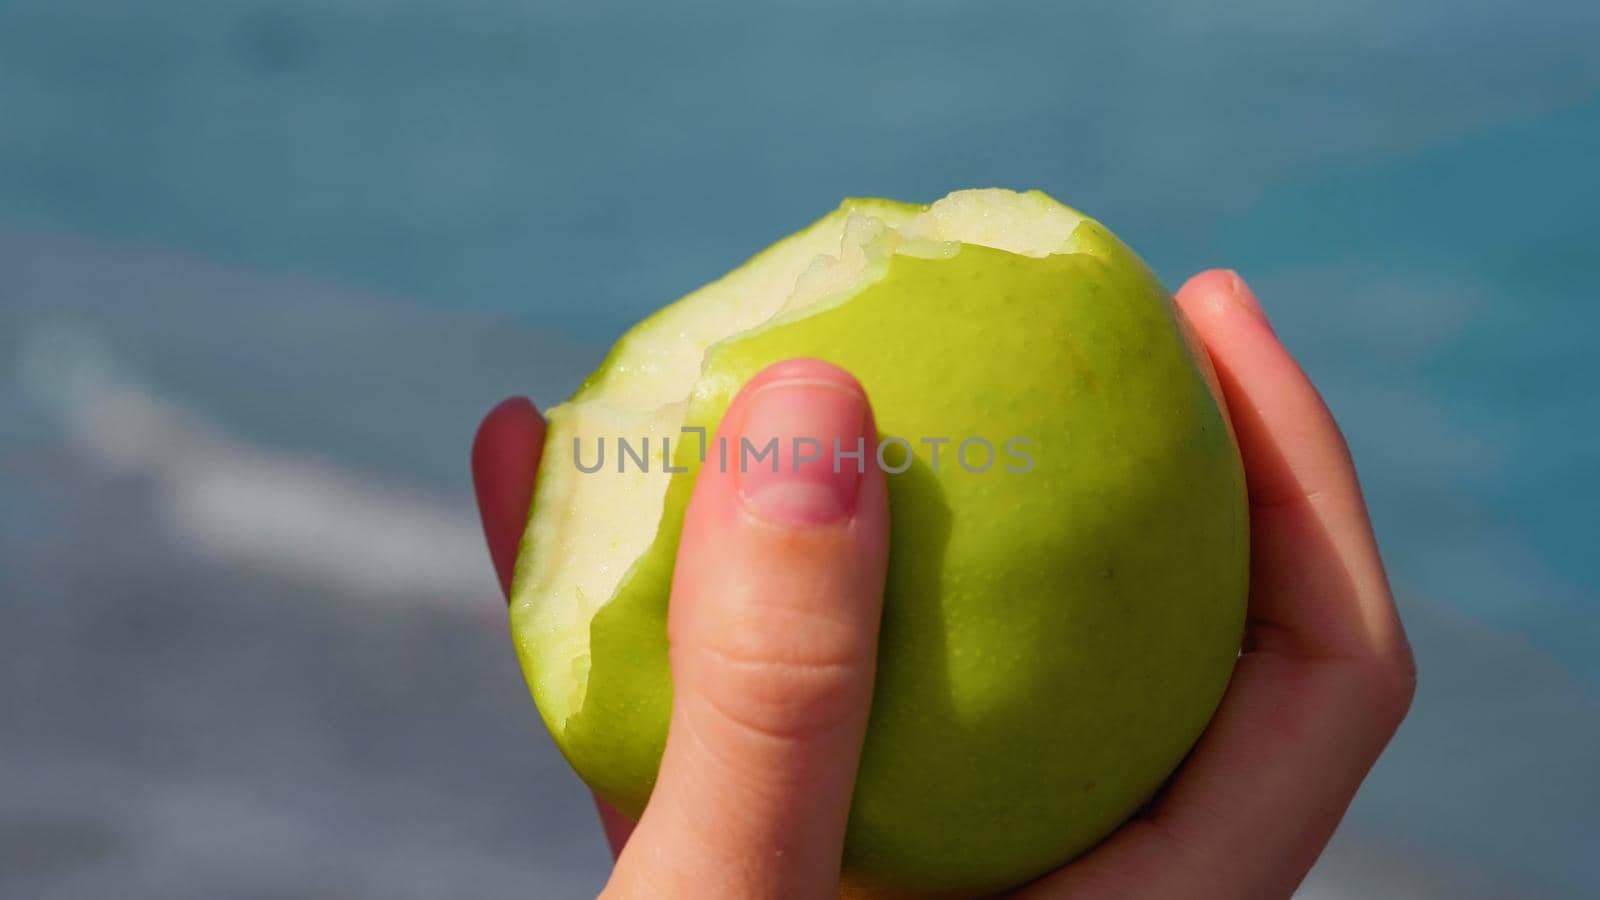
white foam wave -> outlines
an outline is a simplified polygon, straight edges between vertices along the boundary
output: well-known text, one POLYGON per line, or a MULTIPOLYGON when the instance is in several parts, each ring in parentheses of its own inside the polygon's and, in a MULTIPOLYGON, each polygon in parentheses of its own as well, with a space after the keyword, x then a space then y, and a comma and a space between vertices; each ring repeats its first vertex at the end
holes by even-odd
POLYGON ((18 373, 28 392, 61 419, 74 449, 100 468, 149 480, 156 490, 156 523, 182 544, 212 559, 322 583, 350 596, 467 609, 477 608, 497 591, 478 525, 471 515, 407 486, 393 484, 315 457, 264 448, 241 441, 195 411, 124 373, 91 329, 56 323, 33 328, 24 338, 18 373))

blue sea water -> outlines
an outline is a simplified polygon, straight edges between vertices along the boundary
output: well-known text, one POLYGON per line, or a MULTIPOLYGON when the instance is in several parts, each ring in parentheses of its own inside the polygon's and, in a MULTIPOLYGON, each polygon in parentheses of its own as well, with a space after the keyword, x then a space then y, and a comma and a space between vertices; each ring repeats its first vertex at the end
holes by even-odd
MULTIPOLYGON (((1600 6, 1586 1, 1125 3, 1107 7, 1036 3, 530 3, 507 0, 187 0, 137 5, 68 0, 13 0, 0 18, 0 353, 13 362, 37 354, 34 334, 85 333, 165 396, 249 446, 277 448, 464 503, 463 449, 476 415, 503 392, 556 401, 627 325, 853 194, 929 200, 960 186, 1040 187, 1112 225, 1173 285, 1206 266, 1239 268, 1332 404, 1357 456, 1386 558, 1406 611, 1438 635, 1440 684, 1429 685, 1432 638, 1419 638, 1424 693, 1416 722, 1352 813, 1374 843, 1555 894, 1600 891, 1595 863, 1600 660, 1592 504, 1600 497, 1600 425, 1596 425, 1600 170, 1600 6), (1485 678, 1472 664, 1476 655, 1518 660, 1515 677, 1485 678)), ((18 381, 0 387, 0 450, 21 474, 62 429, 18 381)), ((62 503, 34 478, 7 478, 2 535, 14 550, 42 541, 62 503)))

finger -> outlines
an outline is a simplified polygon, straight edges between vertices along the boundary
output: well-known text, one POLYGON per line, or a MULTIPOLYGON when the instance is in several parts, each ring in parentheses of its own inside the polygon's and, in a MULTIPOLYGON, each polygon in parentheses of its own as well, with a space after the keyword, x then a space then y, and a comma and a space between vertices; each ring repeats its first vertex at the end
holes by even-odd
POLYGON ((1274 333, 1249 288, 1231 272, 1212 271, 1193 278, 1178 294, 1179 306, 1202 339, 1215 367, 1246 467, 1251 513, 1251 583, 1245 648, 1217 714, 1181 770, 1150 808, 1093 853, 1037 885, 1033 891, 1050 896, 1126 891, 1138 895, 1200 897, 1279 897, 1291 894, 1330 838, 1356 790, 1410 706, 1414 668, 1371 531, 1349 452, 1325 403, 1274 333))
POLYGON ((622 852, 637 824, 597 795, 592 795, 612 857, 616 859, 622 852))
POLYGON ((491 410, 480 425, 471 450, 471 467, 478 506, 490 555, 503 590, 508 597, 518 549, 527 521, 545 434, 545 422, 527 398, 515 397, 503 401, 491 410))
MULTIPOLYGON (((507 598, 522 535, 526 526, 545 434, 545 422, 528 399, 516 396, 500 403, 483 419, 471 449, 471 468, 480 515, 491 559, 507 598)), ((595 803, 613 857, 620 852, 634 824, 596 796, 595 803)))
POLYGON ((1405 657, 1405 643, 1348 448, 1325 402, 1274 333, 1249 287, 1232 272, 1210 271, 1193 278, 1178 294, 1179 305, 1201 336, 1215 364, 1246 465, 1252 520, 1251 636, 1254 640, 1292 642, 1285 650, 1304 656, 1374 658, 1393 662, 1405 657))
POLYGON ((624 894, 646 896, 824 897, 836 893, 844 830, 871 698, 886 563, 888 511, 883 472, 870 463, 877 438, 863 388, 843 370, 815 360, 794 360, 773 366, 752 379, 731 406, 717 434, 729 449, 726 471, 713 459, 701 471, 686 517, 674 578, 669 621, 674 700, 667 744, 653 797, 618 866, 611 886, 624 894), (757 452, 777 438, 777 463, 741 458, 742 437, 757 452), (835 440, 846 453, 865 447, 864 456, 835 458, 835 440))

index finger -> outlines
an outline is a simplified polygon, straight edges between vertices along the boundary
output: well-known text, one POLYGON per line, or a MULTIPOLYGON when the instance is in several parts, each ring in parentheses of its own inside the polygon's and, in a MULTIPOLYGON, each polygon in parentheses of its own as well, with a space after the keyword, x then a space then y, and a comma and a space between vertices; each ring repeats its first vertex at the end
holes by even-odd
POLYGON ((475 436, 471 451, 471 467, 476 497, 489 553, 504 593, 508 598, 518 549, 528 517, 546 428, 543 418, 528 398, 514 397, 500 402, 486 415, 475 436))
MULTIPOLYGON (((513 397, 501 402, 488 413, 476 433, 471 451, 471 471, 488 550, 504 593, 508 598, 516 559, 531 504, 538 465, 546 431, 545 421, 528 398, 513 397)), ((613 856, 620 852, 634 824, 597 796, 594 800, 613 856)))

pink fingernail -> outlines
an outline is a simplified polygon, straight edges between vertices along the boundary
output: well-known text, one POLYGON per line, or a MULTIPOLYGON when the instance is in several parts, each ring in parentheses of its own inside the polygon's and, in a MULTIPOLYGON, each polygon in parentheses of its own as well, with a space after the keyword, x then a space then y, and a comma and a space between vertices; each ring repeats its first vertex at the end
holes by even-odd
POLYGON ((1264 323, 1270 327, 1270 322, 1267 318, 1252 290, 1237 272, 1229 271, 1231 293, 1236 302, 1243 308, 1264 323))
POLYGON ((853 514, 863 467, 873 450, 865 439, 867 401, 854 386, 821 379, 774 381, 761 387, 749 398, 739 449, 729 448, 729 465, 734 467, 740 496, 749 510, 765 520, 788 525, 823 525, 848 519, 853 514))

